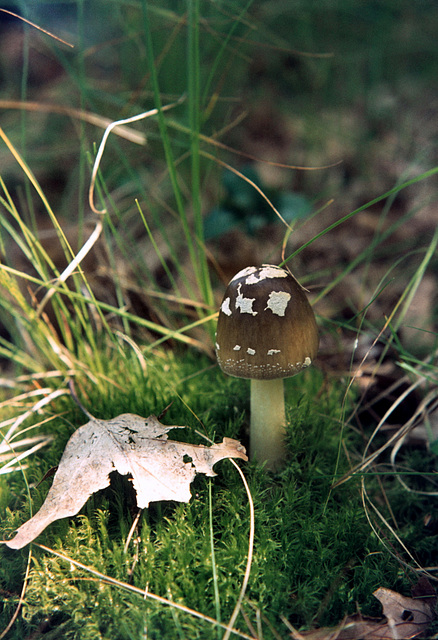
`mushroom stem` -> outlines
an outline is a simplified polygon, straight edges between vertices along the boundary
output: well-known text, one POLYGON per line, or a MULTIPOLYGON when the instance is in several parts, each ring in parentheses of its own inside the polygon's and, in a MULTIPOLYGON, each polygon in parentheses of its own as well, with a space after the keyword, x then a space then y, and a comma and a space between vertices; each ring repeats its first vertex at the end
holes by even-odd
POLYGON ((268 380, 251 379, 251 393, 250 444, 250 457, 261 462, 266 461, 266 467, 272 471, 280 467, 285 457, 285 426, 286 422, 285 411, 283 378, 268 380))

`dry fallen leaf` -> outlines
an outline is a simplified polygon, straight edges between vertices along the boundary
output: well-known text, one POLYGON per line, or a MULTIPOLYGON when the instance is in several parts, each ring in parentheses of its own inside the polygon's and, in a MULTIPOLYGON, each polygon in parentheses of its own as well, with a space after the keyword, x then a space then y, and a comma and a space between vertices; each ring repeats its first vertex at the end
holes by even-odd
POLYGON ((238 441, 225 437, 222 443, 210 446, 194 445, 168 440, 166 435, 169 430, 185 428, 180 426, 165 426, 153 415, 146 418, 133 414, 123 414, 110 420, 92 419, 74 432, 67 444, 47 497, 39 511, 18 529, 15 536, 5 543, 12 549, 19 549, 33 540, 50 524, 56 520, 75 515, 93 493, 108 486, 110 472, 117 471, 122 475, 130 474, 137 496, 138 508, 146 508, 151 501, 169 500, 187 502, 191 499, 190 486, 197 472, 215 477, 213 469, 215 463, 224 458, 240 458, 246 461, 245 449, 238 441))
POLYGON ((378 588, 373 595, 382 603, 383 613, 387 621, 388 634, 384 636, 375 636, 379 638, 401 639, 423 637, 427 628, 435 618, 435 613, 436 597, 412 598, 406 597, 398 593, 385 588, 378 588))
POLYGON ((421 577, 413 591, 417 597, 410 598, 386 588, 379 588, 373 594, 382 604, 384 618, 380 619, 363 616, 359 613, 348 617, 335 627, 323 628, 302 632, 293 631, 291 635, 297 640, 406 640, 416 638, 425 638, 427 630, 431 624, 436 619, 435 608, 437 599, 434 589, 426 579, 421 577))

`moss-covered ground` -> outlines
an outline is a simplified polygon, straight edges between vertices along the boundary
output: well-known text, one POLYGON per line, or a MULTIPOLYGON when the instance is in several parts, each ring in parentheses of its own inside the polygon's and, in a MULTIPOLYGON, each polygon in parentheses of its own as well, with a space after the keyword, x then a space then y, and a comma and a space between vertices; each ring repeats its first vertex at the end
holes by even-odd
MULTIPOLYGON (((239 616, 234 626, 252 638, 256 628, 263 629, 263 638, 288 637, 281 615, 296 627, 334 624, 360 606, 365 613, 380 613, 371 593, 381 585, 406 592, 416 576, 403 567, 371 529, 362 504, 360 479, 354 478, 335 489, 330 488, 338 475, 346 472, 361 450, 361 438, 348 427, 341 428, 345 398, 345 385, 327 380, 316 367, 286 382, 289 419, 287 465, 275 476, 253 463, 239 463, 248 481, 255 509, 255 542, 250 578, 243 606, 246 617, 239 616)), ((194 480, 190 504, 154 503, 143 512, 127 549, 125 545, 136 511, 133 493, 128 481, 116 476, 109 488, 93 496, 78 516, 53 523, 36 541, 107 576, 187 607, 227 624, 235 605, 246 567, 250 524, 248 496, 236 470, 227 459, 216 464, 217 477, 210 479, 200 475, 194 480)), ((123 640, 145 638, 219 638, 225 632, 210 623, 104 580, 34 545, 17 552, 1 546, 2 628, 8 623, 18 603, 26 569, 30 569, 21 617, 7 636, 14 639, 32 637, 123 640)), ((247 440, 248 381, 227 378, 205 358, 188 353, 183 356, 163 355, 148 360, 145 372, 134 358, 112 359, 107 376, 120 382, 105 395, 90 386, 82 400, 97 418, 110 418, 124 412, 158 414, 172 401, 162 422, 188 426, 187 431, 170 433, 172 438, 203 442, 196 430, 219 442, 224 435, 247 440)), ((57 418, 50 424, 54 439, 43 455, 31 457, 28 468, 1 480, 2 497, 1 528, 5 537, 42 505, 50 480, 37 484, 49 469, 56 465, 71 431, 87 421, 70 398, 62 398, 56 405, 57 418)), ((411 545, 421 537, 422 522, 412 518, 411 507, 394 487, 396 516, 409 524, 407 534, 411 545)), ((418 545, 417 556, 428 561, 437 538, 429 535, 428 545, 418 545)), ((371 476, 370 492, 380 504, 383 498, 371 476)))

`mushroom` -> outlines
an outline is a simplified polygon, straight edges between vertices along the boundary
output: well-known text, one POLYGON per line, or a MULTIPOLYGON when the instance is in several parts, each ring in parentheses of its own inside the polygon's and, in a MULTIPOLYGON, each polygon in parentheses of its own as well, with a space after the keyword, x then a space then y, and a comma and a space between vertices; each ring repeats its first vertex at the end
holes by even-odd
POLYGON ((288 271, 277 266, 264 264, 260 267, 247 267, 236 274, 228 284, 219 312, 216 339, 216 355, 219 366, 225 374, 251 380, 250 458, 265 461, 268 469, 274 470, 280 467, 285 457, 285 411, 283 378, 293 376, 311 364, 317 353, 319 342, 318 332, 314 314, 305 294, 305 290, 288 271))

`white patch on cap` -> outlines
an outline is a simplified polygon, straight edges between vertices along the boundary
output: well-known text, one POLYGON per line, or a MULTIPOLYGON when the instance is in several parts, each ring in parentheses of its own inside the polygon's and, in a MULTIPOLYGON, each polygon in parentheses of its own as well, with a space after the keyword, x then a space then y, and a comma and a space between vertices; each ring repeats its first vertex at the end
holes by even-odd
POLYGON ((274 355, 278 353, 281 353, 281 350, 277 349, 271 349, 267 351, 267 355, 270 356, 274 355))
POLYGON ((256 351, 255 350, 251 348, 247 348, 247 354, 250 355, 255 355, 256 351))
POLYGON ((258 273, 256 275, 253 270, 250 275, 246 278, 245 284, 255 284, 265 279, 272 278, 280 278, 287 277, 288 273, 284 270, 276 266, 272 265, 264 265, 258 269, 258 273))
POLYGON ((221 310, 225 315, 230 316, 232 315, 232 312, 230 308, 230 298, 228 297, 222 302, 221 309, 221 310))
POLYGON ((310 357, 306 357, 302 366, 305 367, 307 367, 311 365, 311 361, 312 362, 310 357))
POLYGON ((241 350, 241 345, 237 345, 237 343, 233 348, 234 351, 238 351, 241 350))
POLYGON ((216 341, 215 346, 216 350, 219 351, 220 349, 220 347, 218 343, 216 341))
POLYGON ((274 291, 270 293, 267 303, 267 306, 264 310, 270 309, 274 314, 280 316, 284 316, 288 304, 291 297, 289 293, 278 291, 274 291))
POLYGON ((240 293, 241 287, 241 283, 238 286, 238 294, 236 298, 236 304, 235 302, 236 309, 239 309, 241 313, 246 313, 250 314, 254 316, 257 315, 257 312, 253 311, 252 306, 255 301, 255 298, 246 298, 240 293))
POLYGON ((239 279, 255 272, 258 269, 255 267, 246 267, 240 271, 232 278, 230 282, 232 282, 235 280, 239 279))

